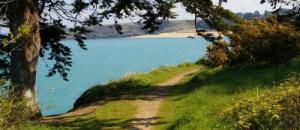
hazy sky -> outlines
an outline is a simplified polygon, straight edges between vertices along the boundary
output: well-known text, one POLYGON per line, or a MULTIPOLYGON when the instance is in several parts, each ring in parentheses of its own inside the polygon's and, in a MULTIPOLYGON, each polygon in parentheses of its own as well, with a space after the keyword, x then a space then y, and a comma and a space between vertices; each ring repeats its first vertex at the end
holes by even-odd
MULTIPOLYGON (((228 0, 228 2, 223 4, 223 7, 237 13, 238 12, 251 12, 258 11, 262 13, 266 10, 272 10, 272 8, 267 4, 260 4, 260 1, 262 0, 228 0)), ((179 15, 177 19, 193 19, 193 15, 189 14, 185 11, 184 7, 183 7, 179 4, 177 4, 177 8, 173 10, 179 15)), ((218 2, 218 0, 213 0, 213 1, 216 5, 218 2)))
MULTIPOLYGON (((236 12, 253 12, 257 10, 258 11, 262 12, 262 13, 266 10, 272 10, 272 8, 268 5, 270 4, 260 4, 260 1, 262 0, 228 0, 228 2, 223 4, 224 7, 231 10, 231 11, 236 12)), ((216 3, 217 3, 218 0, 212 0, 216 3)))

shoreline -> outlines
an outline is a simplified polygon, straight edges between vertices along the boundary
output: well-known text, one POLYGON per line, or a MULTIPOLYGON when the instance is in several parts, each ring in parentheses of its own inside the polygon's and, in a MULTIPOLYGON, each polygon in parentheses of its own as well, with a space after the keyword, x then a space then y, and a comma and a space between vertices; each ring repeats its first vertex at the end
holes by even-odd
MULTIPOLYGON (((169 32, 167 33, 153 34, 149 34, 137 36, 127 37, 130 38, 138 39, 155 38, 192 38, 203 37, 197 34, 199 33, 195 32, 169 32)), ((214 37, 218 37, 219 35, 220 34, 216 31, 212 30, 210 31, 204 32, 201 34, 208 35, 206 34, 210 34, 214 37)))
MULTIPOLYGON (((194 38, 199 37, 201 36, 198 36, 196 32, 171 32, 167 33, 151 34, 138 35, 126 36, 124 35, 123 37, 122 35, 116 36, 112 36, 96 37, 87 37, 87 40, 104 39, 118 38, 122 38, 139 39, 156 38, 190 38, 188 37, 194 38)), ((74 40, 74 39, 69 37, 64 39, 62 40, 74 40)))
MULTIPOLYGON (((88 40, 99 39, 105 39, 118 38, 122 38, 139 39, 156 38, 196 38, 200 37, 197 32, 168 32, 166 33, 151 34, 135 35, 127 35, 109 36, 91 37, 87 37, 88 40)), ((203 32, 204 35, 208 34, 212 34, 212 36, 217 37, 219 35, 218 32, 211 30, 212 31, 203 32)), ((74 38, 68 37, 63 40, 71 40, 74 38)))
POLYGON ((147 38, 182 38, 195 37, 199 37, 196 32, 171 32, 167 33, 153 34, 149 34, 137 36, 127 37, 130 38, 138 39, 147 38))

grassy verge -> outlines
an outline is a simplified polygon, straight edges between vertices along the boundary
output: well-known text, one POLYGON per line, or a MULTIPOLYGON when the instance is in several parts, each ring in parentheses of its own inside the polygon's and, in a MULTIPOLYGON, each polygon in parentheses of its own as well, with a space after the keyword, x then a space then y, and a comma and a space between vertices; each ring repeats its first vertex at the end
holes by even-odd
POLYGON ((40 124, 38 123, 29 125, 20 129, 24 130, 86 130, 113 129, 125 129, 130 127, 129 123, 133 116, 136 112, 136 106, 134 102, 132 102, 124 100, 119 100, 121 101, 112 101, 105 104, 99 108, 93 113, 88 115, 68 118, 61 122, 50 123, 46 124, 40 124))
POLYGON ((157 69, 147 73, 135 73, 127 76, 119 80, 110 82, 109 84, 103 85, 97 85, 88 90, 84 93, 82 95, 74 104, 74 108, 76 108, 93 103, 100 100, 113 101, 122 99, 129 100, 140 98, 144 95, 144 91, 153 87, 156 87, 159 83, 168 79, 176 75, 185 71, 190 70, 196 67, 198 67, 198 65, 193 64, 189 63, 185 63, 174 67, 168 66, 163 66, 157 69))
POLYGON ((233 128, 232 124, 222 121, 222 111, 231 106, 240 99, 248 96, 253 97, 260 95, 265 91, 271 91, 271 87, 273 86, 274 82, 278 82, 284 79, 289 74, 293 72, 300 72, 300 67, 299 69, 300 62, 294 62, 293 64, 279 67, 255 67, 233 68, 223 67, 225 68, 209 68, 200 72, 194 76, 187 79, 173 89, 172 93, 163 104, 159 113, 160 120, 165 123, 155 126, 156 130, 174 129, 187 130, 196 129, 196 130, 219 129, 231 129, 233 128))
POLYGON ((93 87, 85 92, 78 100, 75 105, 75 107, 81 107, 89 104, 94 103, 100 100, 106 100, 105 104, 100 107, 93 113, 88 115, 77 117, 69 118, 62 122, 42 125, 32 125, 25 128, 29 130, 52 129, 75 129, 82 130, 105 129, 119 129, 130 128, 129 123, 136 113, 137 107, 134 100, 142 97, 145 90, 155 87, 161 82, 166 80, 176 75, 181 73, 198 67, 198 65, 193 64, 189 63, 185 63, 173 67, 169 67, 163 66, 157 69, 147 73, 137 73, 129 75, 121 79, 110 83, 105 85, 98 85, 93 87))

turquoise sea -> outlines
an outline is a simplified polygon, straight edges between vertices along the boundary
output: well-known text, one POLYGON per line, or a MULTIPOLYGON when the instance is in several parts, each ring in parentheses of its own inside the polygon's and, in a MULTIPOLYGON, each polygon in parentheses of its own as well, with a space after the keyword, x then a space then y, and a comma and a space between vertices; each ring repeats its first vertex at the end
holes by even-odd
POLYGON ((162 38, 144 39, 122 38, 115 38, 111 39, 101 39, 85 40, 88 50, 84 50, 80 49, 75 41, 71 40, 66 40, 62 42, 70 46, 73 52, 73 67, 72 67, 68 77, 70 81, 65 81, 58 75, 51 77, 44 77, 46 76, 48 68, 44 65, 52 63, 42 60, 39 61, 37 80, 37 89, 38 97, 43 115, 49 115, 58 114, 66 112, 72 108, 75 101, 81 94, 92 86, 98 84, 104 84, 114 79, 118 79, 127 74, 135 72, 147 72, 164 65, 176 65, 185 62, 194 62, 205 55, 208 42, 201 38, 190 39, 188 38, 162 38))

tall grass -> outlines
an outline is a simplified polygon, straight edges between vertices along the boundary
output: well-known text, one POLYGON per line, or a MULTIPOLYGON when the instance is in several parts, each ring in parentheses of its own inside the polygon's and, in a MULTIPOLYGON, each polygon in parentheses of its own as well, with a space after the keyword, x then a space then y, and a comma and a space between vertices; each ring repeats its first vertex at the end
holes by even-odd
POLYGON ((197 75, 176 87, 172 92, 172 96, 167 99, 163 104, 158 115, 161 117, 161 121, 166 123, 156 126, 155 129, 160 130, 170 129, 191 130, 223 129, 233 129, 233 124, 228 123, 223 121, 221 114, 223 110, 231 106, 242 98, 247 96, 251 97, 255 97, 262 94, 265 91, 271 90, 274 83, 280 81, 285 78, 285 76, 293 72, 300 72, 300 67, 299 69, 300 62, 297 61, 290 65, 273 67, 245 67, 241 68, 233 67, 225 67, 211 68, 201 71, 197 75))
POLYGON ((28 101, 18 96, 17 95, 16 91, 14 91, 14 87, 11 86, 9 82, 3 81, 0 80, 0 130, 3 129, 13 129, 21 127, 27 123, 29 119, 33 116, 33 112, 32 111, 28 105, 28 101))

